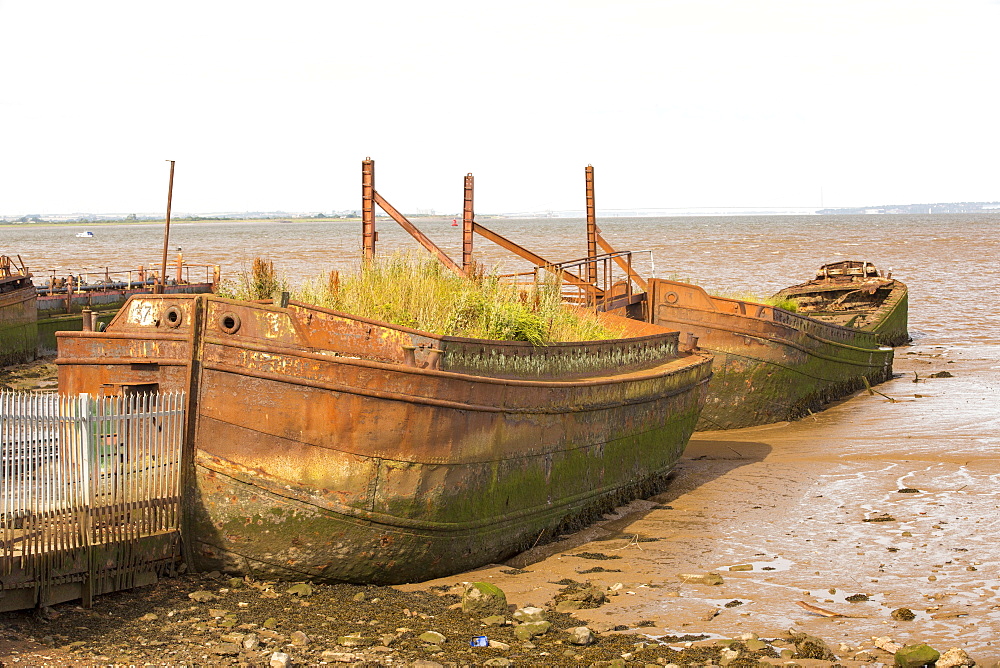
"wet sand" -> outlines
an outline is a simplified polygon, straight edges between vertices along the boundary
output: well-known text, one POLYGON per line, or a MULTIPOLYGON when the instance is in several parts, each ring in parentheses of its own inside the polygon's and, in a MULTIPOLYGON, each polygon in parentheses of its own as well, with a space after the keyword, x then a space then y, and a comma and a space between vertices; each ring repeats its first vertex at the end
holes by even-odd
POLYGON ((791 628, 821 637, 848 656, 863 641, 886 636, 901 644, 925 642, 941 651, 960 646, 982 665, 1000 661, 1000 505, 998 445, 1000 441, 1000 365, 996 346, 925 346, 897 349, 896 378, 875 388, 896 401, 863 393, 798 422, 695 435, 667 491, 653 499, 636 502, 593 527, 498 566, 414 586, 418 588, 480 578, 499 585, 516 605, 541 605, 552 597, 564 577, 624 587, 606 606, 574 613, 598 631, 653 622, 641 631, 654 635, 706 634, 730 638, 747 631, 778 637, 791 628), (681 583, 678 574, 720 572, 725 583, 714 586, 681 583), (894 621, 889 614, 899 607, 914 611, 914 621, 894 621), (827 617, 804 610, 799 601, 849 617, 827 617), (940 370, 952 373, 952 378, 928 378, 940 370), (518 575, 504 574, 513 566, 529 571, 518 575), (859 593, 869 597, 865 602, 847 602, 859 593), (620 572, 582 573, 596 567, 620 572), (606 559, 582 558, 579 554, 606 555, 606 559), (753 570, 729 571, 732 566, 748 566, 753 570))

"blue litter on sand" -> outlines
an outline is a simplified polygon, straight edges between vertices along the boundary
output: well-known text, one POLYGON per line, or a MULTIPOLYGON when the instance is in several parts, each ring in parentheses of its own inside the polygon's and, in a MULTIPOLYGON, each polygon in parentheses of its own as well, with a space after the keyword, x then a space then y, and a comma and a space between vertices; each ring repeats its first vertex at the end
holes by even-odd
POLYGON ((477 636, 472 638, 470 642, 470 647, 488 647, 489 643, 487 636, 477 636))

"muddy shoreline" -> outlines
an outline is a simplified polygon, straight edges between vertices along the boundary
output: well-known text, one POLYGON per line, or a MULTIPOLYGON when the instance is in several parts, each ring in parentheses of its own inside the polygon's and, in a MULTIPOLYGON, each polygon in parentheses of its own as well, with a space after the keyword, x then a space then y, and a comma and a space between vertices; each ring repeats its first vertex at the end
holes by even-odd
MULTIPOLYGON (((70 602, 47 611, 0 614, 0 661, 7 665, 120 663, 266 665, 273 652, 287 653, 294 665, 325 663, 500 665, 630 665, 725 662, 725 644, 747 633, 776 641, 755 654, 745 649, 750 636, 733 647, 744 653, 729 665, 754 665, 770 653, 775 664, 797 655, 788 630, 820 637, 838 660, 794 658, 799 665, 866 665, 892 662, 892 654, 873 646, 876 637, 904 645, 925 642, 941 652, 960 647, 982 666, 1000 662, 1000 563, 993 547, 1000 539, 996 482, 1000 477, 1000 463, 977 446, 989 434, 998 396, 996 360, 976 348, 927 346, 897 349, 896 378, 875 388, 883 394, 860 394, 799 422, 695 435, 667 490, 655 498, 633 502, 584 530, 499 564, 435 581, 392 588, 317 585, 307 597, 288 593, 289 584, 234 580, 227 574, 188 574, 142 589, 99 597, 90 611, 70 602), (464 582, 484 581, 502 588, 512 608, 551 606, 567 590, 588 585, 608 595, 603 604, 566 613, 548 612, 553 629, 525 643, 515 637, 513 625, 489 626, 456 610, 464 582), (569 644, 565 630, 583 624, 598 634, 598 643, 582 647, 569 644), (469 639, 482 634, 509 648, 470 648, 469 639), (718 573, 721 585, 685 580, 680 576, 718 573), (448 639, 441 645, 419 639, 425 631, 437 631, 448 639), (219 598, 199 603, 188 596, 204 590, 219 598), (915 614, 912 620, 895 619, 892 613, 904 607, 915 614), (241 643, 252 634, 258 644, 249 651, 241 643), (357 645, 343 639, 356 633, 366 639, 357 645), (952 377, 930 378, 945 369, 952 377)), ((54 365, 5 370, 0 385, 22 388, 50 383, 54 365)))

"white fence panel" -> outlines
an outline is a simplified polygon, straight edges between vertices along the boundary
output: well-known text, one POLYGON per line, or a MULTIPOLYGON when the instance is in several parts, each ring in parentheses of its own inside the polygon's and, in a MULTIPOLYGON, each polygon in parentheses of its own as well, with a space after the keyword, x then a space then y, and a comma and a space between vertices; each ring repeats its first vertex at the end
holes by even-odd
POLYGON ((146 538, 180 533, 181 458, 184 429, 184 392, 94 398, 87 395, 71 397, 47 393, 0 392, 0 397, 0 589, 34 587, 40 591, 53 582, 87 581, 89 590, 100 592, 129 585, 125 582, 151 562, 164 562, 163 545, 176 546, 178 540, 148 542, 146 538), (102 581, 94 587, 94 580, 113 578, 114 584, 102 581), (144 550, 142 545, 155 545, 156 549, 144 550))

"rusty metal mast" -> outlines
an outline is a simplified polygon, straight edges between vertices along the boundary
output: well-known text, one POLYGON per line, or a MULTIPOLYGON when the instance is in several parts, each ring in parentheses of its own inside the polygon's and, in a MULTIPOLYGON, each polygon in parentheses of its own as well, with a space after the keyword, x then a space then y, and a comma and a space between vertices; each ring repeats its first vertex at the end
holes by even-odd
POLYGON ((471 172, 465 176, 464 185, 463 230, 462 263, 462 268, 468 274, 472 268, 473 241, 474 233, 473 229, 474 225, 473 193, 474 187, 474 178, 471 172))
POLYGON ((377 238, 375 228, 374 197, 374 161, 369 157, 362 162, 362 197, 363 201, 362 216, 362 228, 363 258, 364 262, 371 262, 375 256, 375 243, 377 238))
MULTIPOLYGON (((585 169, 586 191, 586 205, 587 258, 595 258, 597 255, 597 233, 595 200, 594 187, 594 171, 592 165, 588 165, 585 169)), ((588 263, 587 279, 596 285, 597 281, 597 266, 596 262, 588 263)))
POLYGON ((172 191, 174 178, 175 160, 169 160, 170 164, 167 201, 164 232, 164 238, 161 265, 160 279, 158 285, 154 285, 154 292, 158 294, 164 293, 165 289, 167 259, 169 238, 169 229, 171 216, 172 196, 172 191))

